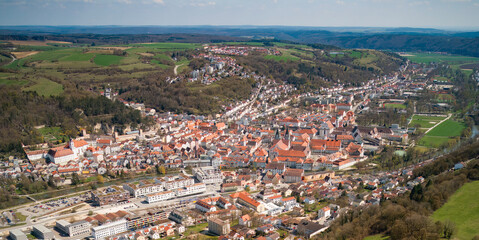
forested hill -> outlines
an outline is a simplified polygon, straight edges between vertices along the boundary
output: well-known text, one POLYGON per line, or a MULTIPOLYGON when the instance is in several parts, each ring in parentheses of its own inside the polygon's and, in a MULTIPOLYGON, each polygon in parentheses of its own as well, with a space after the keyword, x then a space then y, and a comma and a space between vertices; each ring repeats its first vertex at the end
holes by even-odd
POLYGON ((452 54, 466 55, 479 57, 479 32, 456 32, 437 29, 411 28, 368 28, 300 27, 272 26, 132 26, 128 27, 120 26, 102 26, 90 27, 86 26, 68 27, 36 26, 1 26, 0 31, 0 40, 29 40, 33 38, 42 38, 46 37, 51 40, 71 42, 73 38, 80 43, 115 44, 125 43, 166 41, 183 42, 199 42, 206 43, 211 42, 260 40, 265 39, 274 39, 278 41, 287 41, 310 44, 316 43, 329 44, 347 48, 362 48, 401 51, 422 51, 445 52, 452 54))
POLYGON ((419 51, 444 52, 454 54, 479 57, 479 37, 471 38, 462 37, 442 36, 420 35, 392 34, 381 34, 379 35, 351 37, 338 37, 319 40, 320 42, 330 44, 336 45, 347 48, 385 49, 395 51, 410 51, 414 52, 419 51))

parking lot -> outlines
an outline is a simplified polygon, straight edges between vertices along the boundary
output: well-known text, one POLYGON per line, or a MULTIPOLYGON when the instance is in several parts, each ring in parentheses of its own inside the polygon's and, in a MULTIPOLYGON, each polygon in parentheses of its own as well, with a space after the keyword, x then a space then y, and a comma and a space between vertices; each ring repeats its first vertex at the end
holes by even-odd
POLYGON ((62 198, 34 205, 26 209, 27 212, 33 213, 36 215, 42 215, 51 212, 56 211, 84 202, 89 199, 89 195, 87 194, 82 194, 82 195, 65 198, 62 198))

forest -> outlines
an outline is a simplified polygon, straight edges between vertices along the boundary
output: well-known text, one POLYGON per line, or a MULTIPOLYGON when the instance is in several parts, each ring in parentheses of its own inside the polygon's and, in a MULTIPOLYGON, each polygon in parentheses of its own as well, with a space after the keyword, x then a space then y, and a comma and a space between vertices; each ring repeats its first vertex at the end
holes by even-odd
POLYGON ((112 126, 124 127, 127 124, 134 126, 151 124, 151 120, 142 117, 139 111, 128 108, 120 102, 116 101, 112 101, 102 96, 72 97, 45 97, 31 91, 18 91, 17 87, 5 86, 0 86, 0 114, 0 155, 12 154, 17 155, 23 155, 22 144, 26 145, 42 143, 44 140, 42 136, 35 126, 43 125, 60 127, 65 135, 65 138, 76 137, 80 131, 77 126, 85 127, 91 132, 91 127, 98 123, 103 123, 112 126))

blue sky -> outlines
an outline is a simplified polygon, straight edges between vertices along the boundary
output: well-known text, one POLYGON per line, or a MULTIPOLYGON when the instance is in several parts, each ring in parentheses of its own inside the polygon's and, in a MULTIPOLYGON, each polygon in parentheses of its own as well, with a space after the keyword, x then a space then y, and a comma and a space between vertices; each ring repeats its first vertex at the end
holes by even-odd
POLYGON ((459 27, 465 29, 472 29, 479 30, 479 0, 0 0, 0 25, 277 25, 300 26, 357 26, 380 27, 431 27, 447 29, 459 27))

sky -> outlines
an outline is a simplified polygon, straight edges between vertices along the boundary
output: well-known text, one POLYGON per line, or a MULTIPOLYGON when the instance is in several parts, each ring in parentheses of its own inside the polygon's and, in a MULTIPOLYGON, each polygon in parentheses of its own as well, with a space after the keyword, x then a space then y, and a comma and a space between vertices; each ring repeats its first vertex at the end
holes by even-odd
POLYGON ((479 30, 479 0, 0 0, 0 25, 136 25, 266 25, 335 27, 339 26, 358 27, 430 27, 444 29, 470 29, 479 30))

